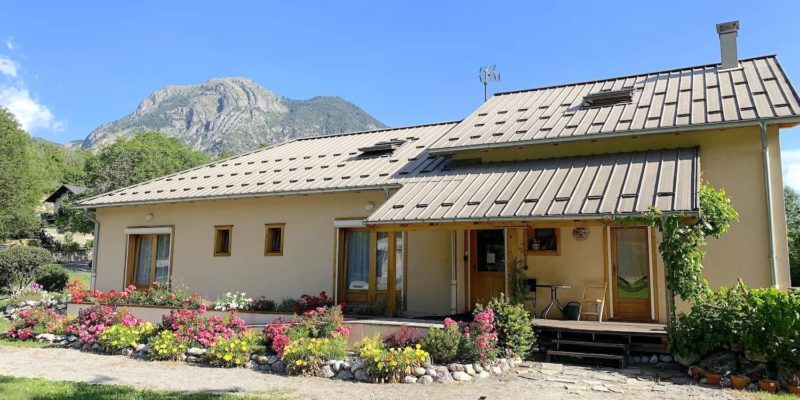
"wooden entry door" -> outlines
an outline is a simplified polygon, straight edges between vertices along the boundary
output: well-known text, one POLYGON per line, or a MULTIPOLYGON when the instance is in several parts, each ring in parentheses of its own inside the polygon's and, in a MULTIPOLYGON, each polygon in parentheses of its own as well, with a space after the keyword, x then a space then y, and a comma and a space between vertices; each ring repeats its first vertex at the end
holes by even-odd
POLYGON ((469 231, 469 248, 471 308, 478 302, 485 302, 505 291, 506 278, 505 274, 506 268, 505 233, 504 229, 494 229, 492 230, 477 230, 469 231))
POLYGON ((611 227, 611 246, 612 276, 614 311, 614 320, 647 321, 652 320, 651 309, 651 287, 650 264, 651 257, 648 236, 648 227, 611 227))

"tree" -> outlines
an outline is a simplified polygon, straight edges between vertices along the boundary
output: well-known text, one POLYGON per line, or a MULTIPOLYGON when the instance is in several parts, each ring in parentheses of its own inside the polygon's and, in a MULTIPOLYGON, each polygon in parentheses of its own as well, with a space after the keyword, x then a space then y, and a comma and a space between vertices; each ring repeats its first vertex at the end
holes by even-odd
POLYGON ((42 224, 36 212, 41 199, 42 187, 30 146, 30 139, 27 133, 21 129, 19 124, 10 112, 0 107, 0 239, 4 239, 23 231, 32 231, 42 224))
POLYGON ((792 286, 800 286, 800 194, 787 185, 784 189, 785 206, 787 223, 787 233, 789 252, 789 259, 791 279, 792 286))
POLYGON ((73 196, 62 204, 56 217, 56 225, 60 232, 68 231, 88 233, 92 231, 94 225, 85 218, 81 210, 74 208, 72 204, 84 198, 118 189, 193 167, 211 161, 204 153, 192 149, 182 143, 176 138, 168 137, 158 132, 144 132, 136 135, 130 139, 120 138, 113 144, 102 148, 95 156, 87 159, 85 181, 89 190, 79 196, 73 196))
POLYGON ((0 252, 0 292, 11 293, 21 290, 34 281, 38 268, 53 261, 51 253, 44 249, 36 247, 16 246, 8 250, 0 252))

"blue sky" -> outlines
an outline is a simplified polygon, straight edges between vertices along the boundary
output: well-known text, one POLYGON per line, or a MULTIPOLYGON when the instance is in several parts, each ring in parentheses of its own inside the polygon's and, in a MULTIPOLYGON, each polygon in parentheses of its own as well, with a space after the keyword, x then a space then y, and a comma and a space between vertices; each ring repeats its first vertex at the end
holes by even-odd
MULTIPOLYGON (((799 1, 576 2, 360 1, 349 2, 166 1, 139 1, 132 2, 84 1, 75 3, 16 1, 6 2, 0 15, 0 104, 12 109, 33 135, 59 142, 81 139, 102 123, 112 121, 132 111, 145 96, 168 84, 196 84, 218 76, 245 76, 281 95, 296 99, 333 94, 354 102, 390 127, 463 118, 482 102, 482 89, 476 74, 481 65, 494 62, 503 79, 490 89, 504 91, 716 62, 720 58, 715 23, 740 19, 739 54, 744 57, 775 53, 795 85, 800 85, 800 36, 797 32, 799 1)), ((800 127, 782 132, 785 180, 800 189, 800 127)))

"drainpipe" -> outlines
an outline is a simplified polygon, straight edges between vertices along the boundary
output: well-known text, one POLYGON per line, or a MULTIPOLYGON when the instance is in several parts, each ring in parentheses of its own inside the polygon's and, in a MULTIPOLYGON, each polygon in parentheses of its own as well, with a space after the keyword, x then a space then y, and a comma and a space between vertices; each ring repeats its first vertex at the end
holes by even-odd
POLYGON ((773 198, 771 186, 771 174, 768 139, 768 131, 766 122, 760 122, 760 127, 762 154, 764 165, 765 188, 767 207, 767 217, 769 241, 770 262, 772 286, 778 288, 778 280, 776 252, 774 233, 773 204, 773 198))
POLYGON ((86 218, 93 222, 94 226, 93 249, 91 264, 91 272, 90 289, 94 291, 96 284, 97 258, 100 238, 99 234, 100 230, 100 225, 98 221, 88 212, 88 209, 84 208, 83 213, 86 218))
POLYGON ((457 314, 457 249, 456 242, 457 244, 456 234, 456 230, 451 230, 451 269, 450 292, 450 314, 457 314))

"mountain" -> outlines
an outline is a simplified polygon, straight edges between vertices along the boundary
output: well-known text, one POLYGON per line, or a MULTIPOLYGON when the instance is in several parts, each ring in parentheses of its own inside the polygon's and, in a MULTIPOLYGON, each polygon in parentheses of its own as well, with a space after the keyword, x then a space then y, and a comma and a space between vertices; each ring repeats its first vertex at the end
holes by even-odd
POLYGON ((321 96, 305 100, 292 100, 278 95, 245 78, 217 78, 198 85, 169 86, 155 92, 142 101, 134 112, 116 121, 102 125, 91 132, 80 146, 85 149, 93 149, 112 142, 120 136, 129 136, 139 132, 155 130, 170 136, 174 136, 196 149, 215 154, 226 152, 236 153, 254 149, 264 145, 282 142, 293 138, 382 128, 387 127, 355 105, 339 97, 321 96))

